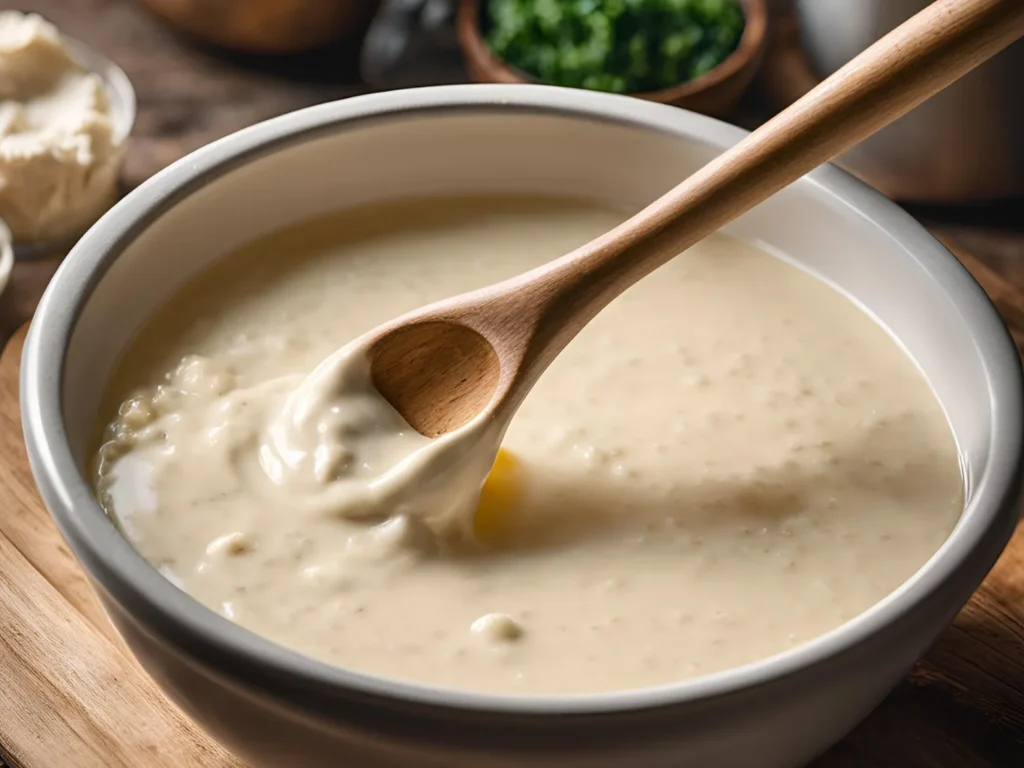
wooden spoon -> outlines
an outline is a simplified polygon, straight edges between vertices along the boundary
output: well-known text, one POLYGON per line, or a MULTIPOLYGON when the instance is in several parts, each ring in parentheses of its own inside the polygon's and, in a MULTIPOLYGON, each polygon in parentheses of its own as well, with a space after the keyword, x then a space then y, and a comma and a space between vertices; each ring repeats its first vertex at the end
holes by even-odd
POLYGON ((534 383, 565 345, 605 306, 627 288, 699 240, 822 163, 891 122, 1024 35, 1024 0, 938 0, 858 56, 808 94, 622 225, 569 254, 510 280, 424 307, 380 327, 364 337, 374 385, 416 430, 432 438, 459 428, 483 412, 497 423, 499 436, 534 383))

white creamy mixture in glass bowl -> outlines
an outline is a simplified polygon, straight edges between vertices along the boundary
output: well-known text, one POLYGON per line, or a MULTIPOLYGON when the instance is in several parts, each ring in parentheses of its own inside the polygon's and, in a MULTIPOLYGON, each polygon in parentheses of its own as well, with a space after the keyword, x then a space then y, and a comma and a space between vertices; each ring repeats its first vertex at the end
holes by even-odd
POLYGON ((321 409, 311 423, 320 439, 298 443, 276 439, 292 394, 322 360, 365 330, 417 306, 512 276, 571 250, 623 220, 623 212, 573 200, 482 196, 412 200, 360 208, 284 229, 242 248, 190 283, 136 337, 110 384, 96 478, 100 500, 138 550, 170 579, 211 608, 265 637, 341 666, 396 678, 490 692, 575 693, 635 689, 706 674, 773 655, 833 629, 878 602, 914 574, 946 540, 963 509, 963 482, 947 417, 918 369, 882 328, 839 292, 777 256, 721 234, 710 238, 629 290, 589 325, 548 370, 516 416, 479 500, 472 542, 446 539, 419 516, 386 505, 354 519, 337 501, 344 484, 374 484, 380 463, 346 447, 379 431, 416 442, 386 411, 321 409))
POLYGON ((134 97, 125 75, 108 61, 60 35, 57 28, 37 15, 4 10, 0 15, 0 218, 5 220, 18 244, 59 241, 80 234, 114 203, 124 146, 134 115, 134 97))

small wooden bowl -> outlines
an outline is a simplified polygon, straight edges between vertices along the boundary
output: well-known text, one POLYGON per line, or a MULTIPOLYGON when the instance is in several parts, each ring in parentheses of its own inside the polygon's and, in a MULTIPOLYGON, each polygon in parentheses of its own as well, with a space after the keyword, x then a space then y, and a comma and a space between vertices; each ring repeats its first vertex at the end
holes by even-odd
POLYGON ((211 44, 239 52, 274 55, 299 53, 343 39, 362 37, 379 5, 379 0, 215 0, 140 0, 150 11, 183 32, 211 44))
MULTIPOLYGON (((673 105, 716 117, 727 117, 736 106, 753 79, 767 46, 767 0, 742 0, 741 4, 745 19, 745 27, 738 45, 731 55, 711 70, 696 78, 672 87, 653 92, 628 94, 634 97, 654 102, 673 105)), ((460 0, 457 23, 458 40, 469 72, 474 81, 482 83, 534 83, 541 82, 510 66, 495 55, 485 41, 481 31, 481 0, 460 0)))

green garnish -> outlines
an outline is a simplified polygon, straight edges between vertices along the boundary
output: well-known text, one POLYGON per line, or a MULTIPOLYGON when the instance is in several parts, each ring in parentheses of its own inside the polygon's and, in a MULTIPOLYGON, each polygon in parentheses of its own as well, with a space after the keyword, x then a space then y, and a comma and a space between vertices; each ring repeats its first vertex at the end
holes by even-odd
POLYGON ((487 19, 486 40, 494 53, 511 66, 536 79, 550 84, 620 93, 648 92, 670 87, 697 77, 718 65, 734 51, 742 34, 745 20, 736 0, 486 0, 487 19))

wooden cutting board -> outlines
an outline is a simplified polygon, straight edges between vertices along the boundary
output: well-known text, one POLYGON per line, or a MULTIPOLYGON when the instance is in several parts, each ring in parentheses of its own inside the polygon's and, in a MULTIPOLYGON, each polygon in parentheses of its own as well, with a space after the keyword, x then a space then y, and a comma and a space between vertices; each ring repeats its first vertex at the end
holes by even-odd
MULTIPOLYGON (((239 765, 164 698, 122 645, 38 497, 25 455, 18 404, 18 371, 25 330, 15 333, 0 358, 0 756, 14 768, 225 768, 239 765)), ((1024 765, 1024 531, 1022 527, 986 581, 929 654, 897 689, 859 728, 814 764, 814 768, 942 767, 1024 765)), ((961 256, 993 297, 1018 339, 1024 338, 1024 296, 982 263, 961 256)))
POLYGON ((220 768, 242 766, 168 702, 128 654, 90 590, 82 574, 39 500, 27 463, 18 408, 18 373, 24 328, 13 337, 0 357, 0 742, 3 759, 14 768, 220 768))

